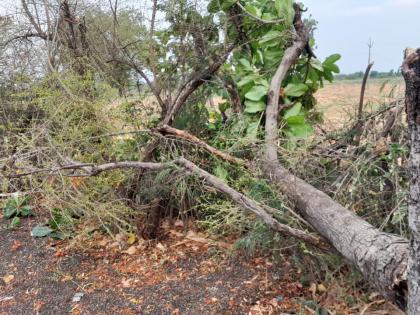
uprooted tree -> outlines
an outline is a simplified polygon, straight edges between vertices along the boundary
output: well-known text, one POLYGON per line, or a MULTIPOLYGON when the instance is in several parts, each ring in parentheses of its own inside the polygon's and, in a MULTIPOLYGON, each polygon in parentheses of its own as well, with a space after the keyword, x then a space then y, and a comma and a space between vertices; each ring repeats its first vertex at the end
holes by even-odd
MULTIPOLYGON (((22 0, 23 15, 19 21, 5 21, 3 27, 7 30, 2 52, 4 59, 11 56, 10 45, 27 45, 29 39, 36 49, 47 47, 47 71, 41 71, 37 89, 22 96, 18 94, 19 101, 34 101, 35 107, 28 108, 27 118, 10 128, 13 110, 3 118, 6 128, 0 130, 8 140, 1 144, 7 148, 8 157, 3 166, 3 176, 15 180, 38 174, 58 174, 73 178, 101 176, 106 171, 134 168, 137 172, 123 193, 131 207, 139 207, 138 191, 151 184, 149 171, 173 171, 177 174, 189 175, 199 179, 263 221, 272 230, 322 248, 332 245, 339 253, 358 268, 365 277, 380 293, 403 308, 407 305, 407 269, 409 250, 407 239, 378 229, 335 201, 331 197, 290 172, 285 165, 288 158, 278 154, 283 146, 298 146, 300 140, 311 134, 316 120, 311 117, 311 109, 317 104, 313 95, 325 80, 331 81, 338 69, 335 63, 340 57, 334 54, 321 63, 313 53, 312 21, 302 21, 303 8, 289 0, 279 0, 262 4, 256 2, 213 0, 206 6, 186 1, 154 1, 148 9, 151 14, 147 25, 132 9, 118 8, 118 1, 106 8, 87 2, 77 4, 64 0, 57 6, 45 1, 42 6, 22 0), (118 88, 120 96, 128 92, 130 81, 135 81, 142 98, 160 109, 142 116, 145 120, 157 112, 157 119, 142 129, 121 130, 121 135, 141 135, 134 140, 141 144, 140 152, 129 161, 121 161, 120 156, 94 151, 112 144, 104 139, 109 131, 105 126, 84 130, 83 120, 98 118, 90 103, 102 92, 101 85, 106 83, 118 88), (276 209, 255 200, 228 184, 226 170, 218 166, 212 175, 212 169, 193 160, 196 147, 203 150, 208 156, 265 179, 274 190, 287 195, 298 211, 285 214, 320 235, 311 234, 299 227, 292 227, 276 216, 276 209), (54 121, 59 113, 66 117, 66 124, 79 131, 85 142, 75 144, 65 135, 59 133, 61 120, 54 121), (48 107, 51 96, 61 92, 69 99, 82 106, 73 105, 79 112, 48 107), (212 141, 211 133, 226 128, 229 119, 236 119, 231 137, 241 137, 244 141, 212 141), (212 103, 214 94, 222 97, 206 131, 201 124, 209 119, 203 108, 207 99, 212 103), (243 153, 240 157, 222 150, 235 148, 240 143, 243 153), (53 117, 49 124, 39 124, 38 117, 53 117), (178 148, 176 141, 189 143, 188 149, 178 148), (34 145, 40 149, 20 149, 27 144, 34 145), (75 83, 70 74, 75 74, 82 82, 75 83), (34 132, 23 136, 26 130, 35 126, 34 132), (164 16, 164 24, 157 21, 164 16), (48 87, 48 94, 40 88, 48 87)), ((173 206, 161 196, 148 211, 148 217, 140 228, 145 237, 155 237, 163 209, 173 206)), ((418 106, 418 66, 413 66, 417 79, 409 78, 407 108, 418 106)), ((188 208, 193 201, 183 195, 182 206, 188 208)), ((412 190, 413 210, 416 202, 414 195, 418 183, 414 182, 412 190)), ((411 70, 413 57, 407 57, 407 74, 411 70)), ((417 231, 413 220, 414 244, 418 247, 417 231)), ((21 84, 16 92, 27 91, 27 84, 21 84)), ((416 131, 409 114, 409 123, 413 136, 416 131)), ((27 67, 20 74, 28 80, 27 67)), ((412 267, 412 280, 419 276, 412 267)), ((409 307, 414 313, 416 301, 409 307)), ((132 121, 133 126, 141 125, 139 121, 132 121)), ((176 184, 177 175, 171 178, 176 184)))

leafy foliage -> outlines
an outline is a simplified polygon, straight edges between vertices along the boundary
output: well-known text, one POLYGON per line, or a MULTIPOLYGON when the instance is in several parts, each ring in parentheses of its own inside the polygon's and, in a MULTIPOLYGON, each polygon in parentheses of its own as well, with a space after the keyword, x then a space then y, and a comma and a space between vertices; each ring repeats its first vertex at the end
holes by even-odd
MULTIPOLYGON (((31 205, 29 204, 30 198, 29 196, 21 197, 17 196, 8 200, 5 205, 3 209, 3 216, 7 219, 12 219, 20 217, 27 217, 33 215, 33 213, 31 205)), ((18 224, 18 220, 17 218, 14 224, 18 224)))

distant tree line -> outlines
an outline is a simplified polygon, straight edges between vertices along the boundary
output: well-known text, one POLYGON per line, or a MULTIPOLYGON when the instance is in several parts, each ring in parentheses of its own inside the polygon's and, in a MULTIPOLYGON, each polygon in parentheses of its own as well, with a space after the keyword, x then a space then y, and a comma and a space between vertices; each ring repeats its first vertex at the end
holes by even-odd
MULTIPOLYGON (((371 71, 370 76, 372 78, 390 78, 401 77, 401 73, 399 69, 396 71, 393 69, 389 70, 391 71, 385 72, 375 71, 371 71)), ((363 70, 358 72, 356 72, 348 74, 339 74, 335 75, 335 79, 338 80, 351 80, 362 79, 364 74, 363 70)))

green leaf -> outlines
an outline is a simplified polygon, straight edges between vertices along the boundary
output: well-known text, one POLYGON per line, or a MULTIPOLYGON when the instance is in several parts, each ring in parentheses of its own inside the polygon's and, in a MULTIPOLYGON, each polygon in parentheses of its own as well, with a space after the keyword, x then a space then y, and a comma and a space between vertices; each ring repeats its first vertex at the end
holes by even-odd
POLYGON ((236 0, 220 0, 221 6, 224 11, 228 11, 231 6, 233 5, 238 1, 236 0))
POLYGON ((270 67, 271 66, 278 64, 281 60, 283 56, 283 54, 282 50, 278 49, 267 49, 264 53, 264 57, 265 65, 270 67))
POLYGON ((247 128, 246 133, 247 138, 254 140, 257 139, 258 129, 258 128, 260 124, 260 120, 258 120, 258 121, 250 123, 247 128))
POLYGON ((309 68, 308 73, 308 78, 312 83, 316 83, 319 79, 319 75, 317 71, 312 68, 309 68))
POLYGON ((337 61, 341 59, 341 55, 339 54, 334 54, 326 58, 324 62, 323 61, 323 65, 331 65, 336 63, 337 61))
POLYGON ((247 59, 243 58, 242 58, 238 60, 241 65, 245 68, 245 70, 249 71, 253 71, 253 69, 250 63, 247 59))
POLYGON ((285 24, 288 26, 292 25, 295 13, 293 7, 293 0, 275 0, 275 5, 278 15, 285 20, 285 24))
POLYGON ((254 101, 246 100, 245 103, 245 112, 250 113, 255 113, 264 111, 266 108, 266 103, 262 101, 254 101))
POLYGON ((289 83, 285 88, 285 94, 290 97, 299 97, 305 94, 308 89, 308 86, 302 83, 289 83))
POLYGON ((264 64, 264 59, 263 52, 259 49, 257 49, 256 54, 257 57, 259 62, 262 64, 264 64))
POLYGON ((310 62, 310 64, 313 68, 322 72, 324 71, 324 69, 322 63, 317 59, 312 58, 310 62))
POLYGON ((324 73, 323 73, 326 80, 329 80, 327 81, 332 82, 334 78, 334 77, 331 71, 330 71, 326 69, 325 69, 324 73))
POLYGON ((298 102, 295 104, 290 108, 286 110, 284 115, 283 117, 284 119, 288 119, 290 117, 297 116, 301 112, 302 104, 299 102, 298 102))
POLYGON ((261 46, 265 46, 270 47, 278 45, 281 42, 282 34, 280 31, 273 30, 269 30, 259 41, 259 43, 261 46))
POLYGON ((252 15, 257 17, 260 18, 262 14, 261 8, 260 10, 258 7, 253 6, 248 3, 248 4, 245 5, 245 7, 246 11, 252 15))
POLYGON ((287 132, 290 137, 295 138, 307 138, 313 131, 313 127, 308 124, 302 124, 298 123, 300 124, 288 124, 288 127, 289 131, 287 132))
POLYGON ((251 74, 244 77, 237 83, 238 87, 242 88, 244 86, 249 83, 254 82, 261 77, 257 74, 251 74))
POLYGON ((230 107, 230 103, 225 101, 223 102, 218 104, 218 108, 221 113, 227 112, 225 111, 230 107))
POLYGON ((305 116, 303 115, 295 115, 297 116, 292 116, 287 118, 286 120, 289 125, 294 125, 305 124, 305 116))
POLYGON ((19 215, 23 217, 27 217, 33 215, 32 208, 30 205, 25 205, 20 208, 19 215))
POLYGON ((55 232, 50 233, 48 236, 54 239, 59 240, 64 240, 66 238, 66 234, 62 233, 64 232, 55 231, 55 232))
POLYGON ((32 237, 44 237, 49 235, 53 232, 54 232, 51 228, 44 226, 37 226, 32 229, 31 234, 32 237))
POLYGON ((214 0, 210 1, 210 2, 207 7, 209 13, 217 13, 221 8, 219 0, 214 0))
POLYGON ((270 12, 266 12, 264 13, 263 13, 261 18, 266 21, 272 21, 276 19, 276 17, 272 14, 270 12))
POLYGON ((10 224, 10 228, 16 228, 20 226, 21 224, 21 219, 18 217, 14 217, 10 224))
POLYGON ((253 101, 257 101, 261 100, 264 96, 266 96, 268 91, 267 87, 261 85, 257 85, 253 87, 252 88, 250 91, 245 94, 246 99, 253 101))
POLYGON ((269 83, 266 79, 260 78, 256 80, 255 83, 259 85, 261 85, 267 88, 267 92, 268 90, 270 85, 269 83))
POLYGON ((13 217, 17 214, 17 208, 13 205, 8 202, 3 210, 3 212, 4 218, 9 219, 13 217))
POLYGON ((228 177, 228 172, 224 167, 219 164, 218 164, 214 170, 214 172, 217 177, 225 182, 227 181, 228 177))
POLYGON ((340 72, 339 67, 335 64, 326 64, 328 65, 324 65, 324 68, 329 71, 331 72, 338 73, 340 72))

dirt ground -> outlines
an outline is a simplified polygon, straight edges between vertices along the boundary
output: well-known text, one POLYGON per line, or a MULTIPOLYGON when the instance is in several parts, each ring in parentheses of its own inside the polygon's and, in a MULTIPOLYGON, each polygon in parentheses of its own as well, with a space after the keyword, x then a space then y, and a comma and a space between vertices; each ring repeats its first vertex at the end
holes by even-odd
POLYGON ((325 314, 315 310, 321 305, 332 314, 358 314, 365 309, 364 314, 399 314, 394 308, 378 297, 371 304, 363 304, 349 308, 344 301, 337 300, 335 291, 331 288, 318 286, 315 290, 309 286, 304 287, 298 280, 301 271, 289 264, 279 267, 272 263, 268 257, 245 259, 229 250, 231 244, 213 241, 198 233, 190 232, 186 235, 174 230, 168 231, 166 239, 159 242, 138 241, 130 246, 127 239, 114 239, 96 232, 88 238, 59 241, 31 237, 30 230, 38 223, 36 218, 24 219, 21 227, 13 230, 7 228, 8 222, 0 218, 0 315, 49 314, 53 315, 68 314, 202 314, 325 314), (381 313, 374 311, 376 306, 381 306, 381 313))
POLYGON ((124 249, 120 242, 99 234, 94 234, 91 240, 82 240, 78 245, 73 242, 59 242, 48 239, 35 239, 30 236, 30 229, 37 224, 35 219, 25 219, 24 225, 18 229, 11 230, 6 228, 6 222, 1 220, 0 237, 0 314, 176 314, 247 314, 252 311, 256 314, 265 314, 295 313, 299 307, 299 299, 305 295, 305 289, 288 275, 275 270, 270 262, 262 258, 246 261, 237 257, 233 259, 225 250, 220 250, 217 246, 194 234, 196 241, 183 238, 178 233, 159 243, 137 243, 124 249))

